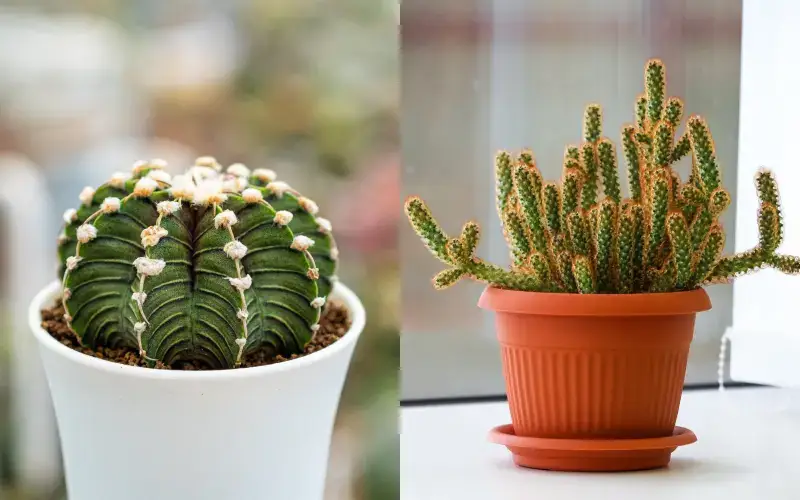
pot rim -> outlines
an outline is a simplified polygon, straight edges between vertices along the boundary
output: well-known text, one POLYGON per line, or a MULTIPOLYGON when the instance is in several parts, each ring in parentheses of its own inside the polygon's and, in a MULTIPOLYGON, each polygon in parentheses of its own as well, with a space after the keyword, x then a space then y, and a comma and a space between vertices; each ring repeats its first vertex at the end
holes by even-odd
POLYGON ((308 355, 291 360, 264 366, 230 369, 196 371, 182 370, 161 370, 121 364, 87 355, 74 350, 60 343, 41 327, 41 311, 45 306, 54 302, 61 290, 61 282, 55 280, 38 292, 30 304, 28 311, 29 326, 40 345, 57 355, 74 363, 102 372, 147 379, 166 380, 184 380, 188 381, 209 380, 217 381, 268 376, 272 374, 302 369, 306 366, 336 356, 345 351, 357 341, 366 324, 366 314, 362 302, 352 290, 340 282, 335 283, 330 296, 343 302, 351 316, 351 327, 341 338, 331 345, 308 355))
POLYGON ((632 316, 669 316, 693 314, 711 309, 712 305, 707 293, 703 288, 686 291, 659 293, 615 294, 590 294, 534 292, 502 289, 487 285, 478 302, 479 307, 497 312, 549 316, 627 317, 632 316))

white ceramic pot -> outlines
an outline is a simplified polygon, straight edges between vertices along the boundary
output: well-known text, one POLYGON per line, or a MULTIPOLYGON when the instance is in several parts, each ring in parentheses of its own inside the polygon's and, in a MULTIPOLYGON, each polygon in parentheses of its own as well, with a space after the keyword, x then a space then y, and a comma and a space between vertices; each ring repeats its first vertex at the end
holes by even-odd
POLYGON ((62 345, 41 328, 40 310, 54 304, 61 289, 56 281, 37 294, 29 309, 30 327, 38 341, 54 403, 62 447, 69 500, 317 500, 322 499, 334 419, 353 350, 365 324, 365 312, 359 299, 349 288, 337 283, 330 298, 343 302, 350 311, 353 326, 337 343, 310 355, 278 364, 244 369, 199 372, 155 370, 118 364, 87 356, 62 345))

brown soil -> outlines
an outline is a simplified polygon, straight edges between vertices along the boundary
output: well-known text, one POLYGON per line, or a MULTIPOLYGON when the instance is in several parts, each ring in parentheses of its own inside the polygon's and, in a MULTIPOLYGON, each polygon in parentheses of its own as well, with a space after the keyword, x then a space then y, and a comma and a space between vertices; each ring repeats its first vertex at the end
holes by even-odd
MULTIPOLYGON (((282 362, 304 356, 323 349, 339 340, 348 330, 350 326, 350 321, 347 309, 340 303, 330 302, 325 309, 320 321, 320 328, 314 338, 305 348, 302 354, 294 354, 287 358, 279 354, 275 355, 264 351, 254 353, 245 357, 241 367, 251 367, 267 365, 282 362)), ((42 327, 53 337, 67 347, 87 355, 126 365, 147 367, 146 361, 139 356, 137 349, 125 348, 111 348, 101 347, 96 350, 80 346, 76 335, 67 325, 63 318, 64 311, 62 305, 42 310, 42 327)), ((156 369, 203 370, 208 368, 194 363, 181 363, 172 367, 157 361, 156 369)))

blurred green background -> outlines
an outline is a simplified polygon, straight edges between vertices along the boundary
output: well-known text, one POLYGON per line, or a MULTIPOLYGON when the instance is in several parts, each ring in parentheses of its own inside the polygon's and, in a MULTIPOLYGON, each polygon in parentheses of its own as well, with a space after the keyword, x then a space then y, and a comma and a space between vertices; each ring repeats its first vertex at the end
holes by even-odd
POLYGON ((14 338, 24 337, 24 305, 30 298, 18 290, 34 290, 54 278, 53 261, 27 263, 7 244, 21 232, 39 237, 43 243, 31 250, 52 254, 63 210, 78 204, 77 195, 84 185, 96 185, 141 158, 165 157, 176 170, 185 168, 197 155, 214 155, 224 164, 242 162, 253 168, 268 167, 319 203, 323 215, 332 221, 341 253, 340 278, 363 297, 369 321, 356 352, 339 412, 329 468, 328 499, 398 499, 397 383, 399 319, 397 235, 399 184, 397 0, 16 0, 0 1, 0 172, 24 171, 37 181, 27 185, 32 199, 42 200, 21 230, 13 210, 0 204, 0 311, 3 315, 0 333, 0 468, 4 498, 32 500, 64 498, 59 465, 52 461, 54 435, 45 432, 50 418, 41 414, 41 381, 31 367, 38 362, 33 351, 15 343, 14 338), (11 271, 22 262, 32 268, 23 287, 11 271))

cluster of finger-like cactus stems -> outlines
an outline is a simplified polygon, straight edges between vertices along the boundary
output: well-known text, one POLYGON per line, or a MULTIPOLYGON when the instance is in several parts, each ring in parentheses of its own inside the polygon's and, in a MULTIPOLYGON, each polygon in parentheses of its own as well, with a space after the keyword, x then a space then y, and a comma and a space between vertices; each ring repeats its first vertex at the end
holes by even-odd
POLYGON ((419 197, 409 197, 405 206, 408 219, 429 250, 450 267, 436 275, 433 281, 437 289, 447 288, 465 276, 500 288, 529 291, 575 293, 633 293, 689 290, 707 284, 724 282, 768 265, 791 275, 800 272, 800 258, 775 253, 782 240, 783 225, 776 182, 771 172, 761 169, 754 178, 760 202, 758 213, 759 242, 752 250, 722 257, 726 237, 719 218, 732 201, 728 192, 722 187, 720 171, 708 125, 702 117, 690 115, 680 137, 677 133, 685 109, 679 98, 666 96, 666 71, 660 60, 650 60, 645 67, 645 91, 635 102, 635 124, 624 126, 621 133, 622 152, 626 163, 629 198, 623 198, 619 180, 617 153, 614 143, 601 135, 602 111, 598 105, 589 105, 585 111, 582 144, 566 146, 561 183, 545 182, 530 151, 523 151, 515 156, 501 150, 496 157, 497 207, 511 252, 512 268, 504 269, 481 260, 474 255, 481 231, 475 222, 466 223, 459 237, 448 237, 419 197), (672 166, 688 154, 691 158, 691 172, 685 183, 672 166), (597 194, 601 187, 604 195, 601 200, 597 194))
POLYGON ((65 229, 59 239, 63 305, 67 322, 84 347, 131 347, 150 364, 188 362, 211 368, 226 368, 240 365, 246 355, 261 350, 287 355, 301 352, 317 330, 323 305, 334 281, 337 253, 329 221, 317 216, 318 205, 283 182, 270 169, 251 170, 239 163, 225 169, 212 157, 201 157, 186 173, 171 177, 163 160, 138 161, 130 174, 118 173, 97 189, 86 187, 80 195, 81 207, 65 212, 65 229))

